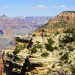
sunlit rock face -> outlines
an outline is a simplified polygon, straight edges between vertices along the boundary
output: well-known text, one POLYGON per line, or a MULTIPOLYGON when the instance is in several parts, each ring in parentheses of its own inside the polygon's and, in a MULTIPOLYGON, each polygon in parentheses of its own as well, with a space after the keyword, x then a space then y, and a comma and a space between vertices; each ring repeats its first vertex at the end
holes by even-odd
POLYGON ((70 30, 68 29, 71 28, 75 27, 75 11, 64 11, 59 14, 54 18, 49 20, 48 23, 47 23, 41 27, 40 27, 36 30, 37 31, 32 33, 34 34, 42 36, 49 35, 51 34, 49 33, 54 33, 58 31, 61 32, 66 30, 70 30))

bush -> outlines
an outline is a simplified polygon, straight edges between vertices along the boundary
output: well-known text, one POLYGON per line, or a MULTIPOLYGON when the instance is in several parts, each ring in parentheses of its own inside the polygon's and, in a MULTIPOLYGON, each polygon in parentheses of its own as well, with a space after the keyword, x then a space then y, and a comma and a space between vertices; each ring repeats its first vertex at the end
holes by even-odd
POLYGON ((13 61, 21 61, 21 59, 16 56, 15 55, 13 61))
POLYGON ((67 36, 64 36, 63 40, 58 40, 61 42, 66 44, 67 43, 73 42, 74 41, 72 36, 71 38, 70 35, 65 35, 67 36))
POLYGON ((56 46, 53 48, 57 50, 59 48, 56 46))
POLYGON ((7 53, 7 55, 6 53, 7 57, 12 58, 14 57, 12 55, 7 53))
POLYGON ((74 51, 74 47, 71 45, 68 46, 69 50, 70 51, 74 51))
POLYGON ((55 42, 53 40, 49 38, 48 41, 47 45, 46 43, 45 45, 46 49, 52 52, 53 50, 54 52, 54 47, 53 49, 52 44, 55 42))
POLYGON ((18 49, 22 50, 26 48, 27 46, 27 44, 25 42, 23 45, 19 45, 18 48, 18 49))
POLYGON ((20 51, 20 50, 17 46, 13 52, 14 55, 18 54, 20 51))
POLYGON ((72 28, 72 33, 73 39, 75 42, 75 28, 72 28))
POLYGON ((35 34, 31 35, 34 37, 37 35, 35 34))
POLYGON ((24 43, 23 48, 26 48, 27 47, 26 43, 24 43))
POLYGON ((64 63, 67 63, 69 59, 69 53, 67 52, 60 58, 66 62, 64 63))
POLYGON ((37 44, 36 48, 37 47, 38 48, 42 48, 43 46, 41 44, 37 44))
POLYGON ((38 44, 41 42, 37 41, 35 42, 38 44))
POLYGON ((57 35, 61 33, 58 31, 54 34, 57 35))
POLYGON ((53 64, 52 68, 56 67, 55 66, 55 64, 53 64))
POLYGON ((34 47, 31 49, 31 53, 36 53, 37 51, 36 47, 34 47))
POLYGON ((44 37, 48 37, 47 33, 46 35, 45 33, 44 37))
POLYGON ((45 44, 46 49, 49 51, 53 52, 54 50, 54 48, 49 44, 45 44))
POLYGON ((63 53, 64 52, 60 52, 59 55, 62 55, 63 53))
POLYGON ((62 47, 62 49, 65 45, 66 44, 60 43, 59 42, 59 47, 62 47))
POLYGON ((72 65, 71 67, 72 75, 75 75, 75 64, 74 66, 72 65))
POLYGON ((48 52, 46 52, 40 55, 43 57, 47 57, 49 54, 48 52))
POLYGON ((18 49, 23 50, 24 48, 21 44, 18 48, 18 49))
POLYGON ((52 45, 54 42, 50 37, 48 40, 48 44, 52 45))

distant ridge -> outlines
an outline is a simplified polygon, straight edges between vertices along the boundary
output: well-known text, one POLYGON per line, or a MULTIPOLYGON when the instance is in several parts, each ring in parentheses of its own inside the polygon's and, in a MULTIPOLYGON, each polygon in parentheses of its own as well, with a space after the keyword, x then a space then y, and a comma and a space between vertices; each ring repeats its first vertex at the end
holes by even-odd
POLYGON ((37 17, 39 16, 35 17, 34 16, 32 17, 10 17, 5 15, 1 15, 3 16, 0 16, 0 31, 1 29, 0 34, 0 49, 3 49, 12 47, 11 42, 13 43, 14 39, 12 38, 15 37, 17 34, 17 36, 22 35, 31 34, 33 32, 39 27, 47 23, 51 17, 50 16, 44 17, 46 16, 41 16, 37 17))
POLYGON ((29 17, 10 17, 5 15, 1 15, 3 16, 0 16, 0 28, 4 33, 4 34, 8 35, 9 34, 13 34, 11 33, 16 34, 23 34, 21 33, 26 34, 27 34, 32 32, 36 30, 36 29, 44 24, 46 24, 51 17, 49 16, 46 17, 44 16, 29 17), (24 33, 23 30, 20 29, 23 29, 26 31, 24 33), (18 32, 18 30, 19 28, 20 30, 20 32, 18 32), (29 31, 28 32, 28 30, 29 30, 29 31))

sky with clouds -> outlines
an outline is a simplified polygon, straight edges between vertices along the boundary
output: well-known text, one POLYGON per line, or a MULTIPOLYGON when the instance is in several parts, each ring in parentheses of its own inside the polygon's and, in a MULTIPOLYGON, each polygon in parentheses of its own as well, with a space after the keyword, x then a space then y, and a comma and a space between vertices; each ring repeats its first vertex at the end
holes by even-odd
POLYGON ((63 11, 75 11, 75 0, 0 0, 0 15, 3 15, 4 14, 8 16, 55 16, 63 11))

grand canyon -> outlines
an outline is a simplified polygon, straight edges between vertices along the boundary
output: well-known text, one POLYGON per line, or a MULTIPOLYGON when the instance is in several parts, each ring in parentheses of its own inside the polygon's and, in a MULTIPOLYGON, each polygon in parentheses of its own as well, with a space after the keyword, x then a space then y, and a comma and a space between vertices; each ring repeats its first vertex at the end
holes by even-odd
POLYGON ((75 73, 75 54, 74 56, 75 52, 75 11, 63 11, 54 18, 48 18, 46 22, 43 23, 45 24, 40 24, 40 26, 38 27, 32 32, 28 34, 20 35, 15 36, 14 39, 15 43, 15 47, 11 48, 5 49, 2 54, 2 58, 3 62, 2 61, 5 71, 3 71, 3 67, 2 66, 1 72, 2 72, 7 75, 74 75, 75 73))

